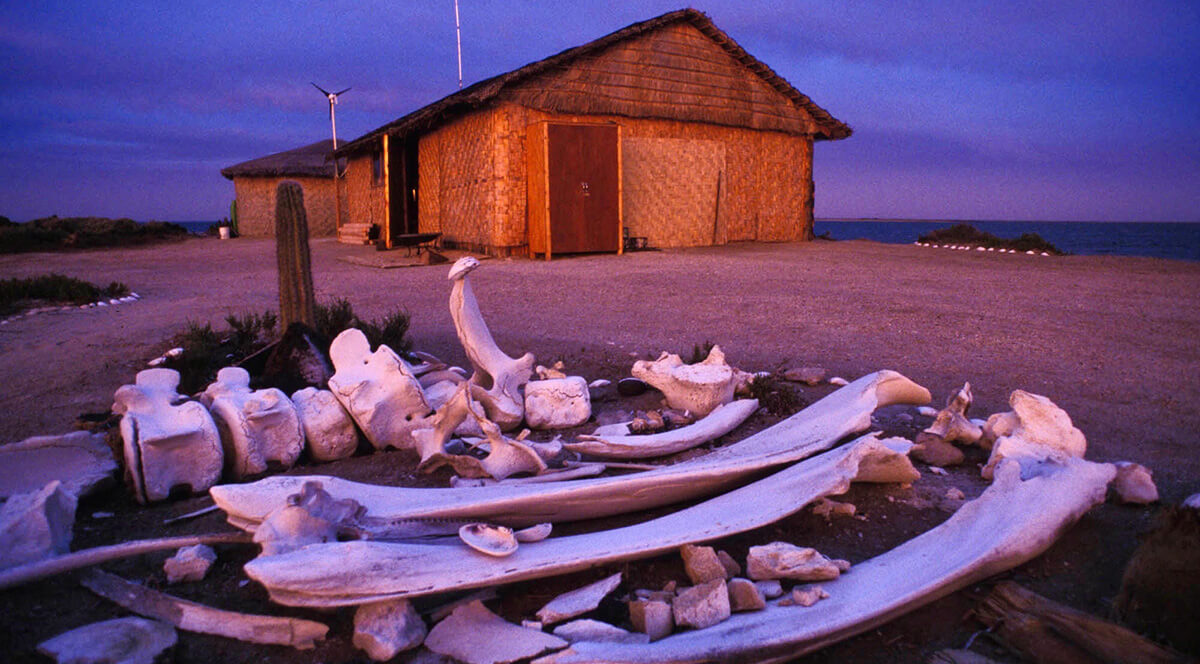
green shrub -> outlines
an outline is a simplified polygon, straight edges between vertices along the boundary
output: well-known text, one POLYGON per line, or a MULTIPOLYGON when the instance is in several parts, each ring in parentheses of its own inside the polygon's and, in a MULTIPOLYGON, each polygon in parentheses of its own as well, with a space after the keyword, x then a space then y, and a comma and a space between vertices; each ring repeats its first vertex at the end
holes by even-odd
POLYGON ((4 279, 0 281, 0 315, 5 315, 19 311, 35 300, 53 303, 65 303, 81 305, 101 300, 128 295, 130 291, 127 286, 119 282, 112 282, 104 289, 88 282, 55 273, 33 277, 4 279))
POLYGON ((262 349, 275 339, 275 330, 277 323, 277 316, 275 312, 268 310, 258 314, 249 313, 240 315, 228 315, 225 320, 231 331, 228 344, 231 348, 231 353, 240 360, 262 349))
POLYGON ((181 376, 179 391, 183 394, 193 394, 202 390, 215 379, 217 370, 234 363, 231 354, 225 348, 221 338, 209 323, 189 321, 184 331, 174 337, 173 344, 184 349, 183 354, 168 359, 162 366, 177 370, 181 376))
POLYGON ((403 353, 411 350, 411 341, 406 337, 411 318, 406 310, 398 310, 386 315, 380 319, 372 321, 363 320, 356 315, 349 301, 343 298, 339 298, 327 303, 317 303, 315 307, 316 328, 321 335, 330 341, 342 331, 354 327, 361 330, 373 347, 384 343, 398 353, 403 353))
POLYGON ((707 340, 702 344, 695 344, 692 349, 690 358, 687 361, 688 364, 696 364, 704 361, 708 357, 715 345, 712 341, 707 340))
POLYGON ((773 375, 756 376, 750 386, 752 398, 758 399, 760 405, 776 416, 787 417, 797 412, 807 405, 805 401, 788 382, 779 379, 773 375))

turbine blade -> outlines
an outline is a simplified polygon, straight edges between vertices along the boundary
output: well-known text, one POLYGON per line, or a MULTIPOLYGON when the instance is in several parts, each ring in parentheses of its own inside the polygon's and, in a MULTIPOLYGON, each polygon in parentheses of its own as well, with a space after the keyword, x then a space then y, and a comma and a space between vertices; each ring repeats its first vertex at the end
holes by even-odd
POLYGON ((330 94, 330 93, 319 86, 314 82, 310 82, 314 87, 327 96, 330 94))
POLYGON ((340 95, 350 90, 352 88, 348 87, 338 92, 332 93, 336 96, 340 95))

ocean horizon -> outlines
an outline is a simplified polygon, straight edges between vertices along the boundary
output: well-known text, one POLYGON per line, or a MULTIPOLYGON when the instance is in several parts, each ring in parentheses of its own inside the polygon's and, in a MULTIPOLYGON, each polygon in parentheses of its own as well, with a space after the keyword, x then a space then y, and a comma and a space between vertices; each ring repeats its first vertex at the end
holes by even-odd
MULTIPOLYGON (((834 240, 862 239, 892 244, 913 244, 921 234, 960 223, 966 223, 1003 238, 1015 238, 1025 233, 1036 233, 1068 254, 1142 256, 1194 261, 1200 261, 1200 222, 1119 222, 947 220, 875 219, 849 218, 817 218, 814 224, 814 232, 818 235, 828 234, 834 240)), ((184 221, 175 223, 194 233, 202 234, 218 221, 184 221)))

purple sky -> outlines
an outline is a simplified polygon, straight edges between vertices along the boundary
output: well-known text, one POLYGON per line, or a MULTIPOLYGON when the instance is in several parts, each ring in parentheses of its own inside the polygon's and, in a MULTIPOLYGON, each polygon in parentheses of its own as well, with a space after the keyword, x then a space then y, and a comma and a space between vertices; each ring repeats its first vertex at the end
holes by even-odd
MULTIPOLYGON (((815 169, 817 217, 1200 221, 1200 4, 1194 0, 877 2, 715 0, 697 3, 730 37, 856 131, 848 140, 817 144, 815 169)), ((333 89, 354 86, 338 106, 338 135, 349 140, 456 90, 453 0, 290 2, 155 1, 141 2, 6 2, 0 15, 0 214, 22 221, 49 214, 123 216, 144 220, 212 220, 226 215, 234 187, 218 173, 222 167, 329 137, 327 103, 308 81, 333 89)), ((675 2, 535 2, 512 0, 461 0, 464 84, 507 71, 683 5, 675 2)))

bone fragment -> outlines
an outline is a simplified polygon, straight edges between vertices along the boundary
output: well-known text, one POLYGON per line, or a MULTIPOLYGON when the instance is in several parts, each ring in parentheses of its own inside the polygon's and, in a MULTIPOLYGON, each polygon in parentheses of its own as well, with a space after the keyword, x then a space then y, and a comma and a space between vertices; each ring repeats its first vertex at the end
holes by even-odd
POLYGON ((1101 500, 1115 467, 1067 458, 1062 465, 1023 480, 1016 461, 1007 461, 997 469, 995 481, 982 495, 935 528, 878 557, 856 565, 854 572, 822 584, 832 597, 803 611, 771 605, 764 611, 735 614, 723 623, 702 631, 686 632, 646 645, 577 643, 560 653, 537 660, 540 664, 563 664, 569 662, 621 662, 625 663, 788 659, 796 657, 873 628, 965 586, 1024 563, 1047 549, 1064 529, 1101 500))
POLYGON ((649 636, 643 633, 629 632, 609 624, 589 619, 580 619, 558 626, 553 630, 553 634, 572 643, 578 641, 630 643, 649 643, 649 636))
POLYGON ((724 577, 688 588, 679 592, 672 604, 672 609, 675 625, 703 629, 715 625, 729 618, 731 614, 728 589, 724 577))
POLYGON ((122 414, 120 429, 124 444, 125 467, 137 500, 143 504, 167 499, 175 487, 186 487, 192 492, 205 491, 220 479, 224 461, 224 454, 216 425, 208 410, 201 403, 187 400, 176 392, 181 376, 172 369, 150 369, 139 372, 133 385, 123 385, 114 395, 113 412, 122 414))
POLYGON ((1129 504, 1148 504, 1158 501, 1159 495, 1150 470, 1140 464, 1128 462, 1116 462, 1117 474, 1113 481, 1111 486, 1120 501, 1129 504))
POLYGON ((200 544, 179 548, 176 554, 164 562, 164 570, 169 584, 183 582, 198 581, 204 578, 212 564, 216 561, 216 553, 210 546, 200 544))
POLYGON ((320 462, 332 461, 349 457, 355 452, 358 444, 357 430, 353 420, 331 391, 307 387, 295 392, 291 397, 299 416, 310 457, 314 460, 320 462))
POLYGON ((0 468, 5 469, 0 475, 0 501, 19 493, 38 491, 52 480, 60 480, 64 491, 82 498, 112 481, 118 466, 105 442, 105 435, 76 430, 68 434, 34 437, 0 446, 0 468))
POLYGON ((0 591, 27 583, 104 562, 156 551, 167 550, 196 544, 237 543, 250 543, 250 536, 244 533, 234 532, 136 541, 82 550, 52 558, 11 568, 0 572, 0 591))
POLYGON ((622 576, 619 572, 601 580, 558 596, 537 611, 537 618, 545 625, 551 625, 566 620, 595 609, 605 597, 616 589, 620 584, 622 576))
POLYGON ((828 379, 828 383, 835 386, 839 386, 839 387, 848 385, 849 381, 844 378, 837 376, 828 379))
POLYGON ((517 359, 511 358, 498 348, 481 314, 467 275, 479 266, 479 261, 469 256, 458 260, 451 268, 448 278, 454 282, 450 296, 450 311, 460 341, 475 371, 471 378, 472 396, 483 404, 488 418, 507 431, 518 427, 524 416, 524 401, 519 390, 530 378, 535 359, 531 352, 517 359))
MULTIPOLYGON (((1042 460, 1052 460, 1060 463, 1069 458, 1082 458, 1086 450, 1086 440, 1083 433, 1072 425, 1069 415, 1046 397, 1015 389, 1009 398, 1015 420, 1011 432, 996 439, 988 461, 981 473, 984 478, 991 479, 995 469, 1004 458, 1019 458, 1023 467, 1028 467, 1030 473, 1042 460)), ((1004 418, 1007 424, 1013 424, 1014 418, 1004 418)))
POLYGON ((514 532, 514 536, 518 542, 528 543, 541 541, 547 538, 551 534, 552 528, 552 523, 543 523, 523 529, 514 532))
POLYGON ((59 480, 52 480, 39 490, 10 496, 8 500, 0 505, 0 570, 26 565, 64 554, 69 551, 77 504, 77 496, 64 490, 59 480))
POLYGON ((424 643, 425 647, 434 652, 471 664, 502 664, 536 656, 548 650, 559 649, 567 645, 567 641, 545 633, 511 624, 491 612, 479 600, 456 608, 446 619, 436 625, 430 632, 424 643))
POLYGON ((327 634, 327 625, 307 620, 248 614, 217 609, 164 594, 99 570, 88 570, 79 581, 91 591, 135 613, 167 622, 182 630, 226 637, 253 643, 284 645, 302 649, 310 649, 327 634))
POLYGON ((554 378, 526 382, 524 400, 525 418, 529 427, 540 430, 573 428, 586 422, 591 416, 591 404, 589 392, 585 379, 579 376, 565 376, 554 378))
POLYGON ((329 387, 376 449, 394 448, 407 449, 413 446, 412 431, 429 426, 424 420, 431 410, 420 384, 405 361, 384 344, 372 352, 366 336, 358 329, 350 328, 339 334, 331 344, 330 355, 337 372, 329 379, 329 387))
POLYGON ((153 664, 158 655, 176 644, 177 636, 174 628, 164 623, 135 617, 127 617, 88 624, 69 631, 42 642, 37 647, 38 652, 53 659, 60 664, 83 664, 91 662, 110 662, 114 664, 153 664))
POLYGON ((420 616, 406 599, 362 605, 355 611, 353 644, 366 652, 375 661, 386 661, 395 657, 398 653, 418 647, 427 635, 427 628, 420 616))
POLYGON ((978 442, 983 435, 982 428, 967 418, 967 413, 973 401, 970 383, 966 382, 960 389, 949 397, 945 408, 938 412, 933 423, 923 431, 917 441, 919 445, 922 441, 922 437, 931 436, 947 443, 959 442, 966 444, 972 444, 978 442))
POLYGON ((443 465, 450 465, 459 476, 468 478, 489 477, 502 480, 512 475, 523 473, 540 474, 546 470, 546 465, 535 449, 518 440, 510 439, 503 435, 499 426, 478 413, 474 407, 469 405, 467 410, 482 430, 486 438, 489 449, 488 455, 482 459, 463 454, 435 453, 422 462, 421 467, 426 473, 443 465))
POLYGON ((544 485, 490 486, 449 490, 371 486, 330 477, 274 476, 251 484, 214 486, 210 493, 234 525, 252 530, 266 515, 280 506, 308 480, 319 480, 334 497, 352 497, 366 507, 368 514, 384 518, 463 518, 519 527, 547 521, 556 523, 637 511, 695 498, 740 485, 756 473, 801 459, 828 448, 844 436, 867 429, 874 408, 899 403, 926 403, 929 392, 896 372, 882 371, 862 377, 852 385, 836 391, 780 423, 743 440, 697 458, 645 472, 621 476, 556 482, 544 485))
POLYGON ((335 541, 342 530, 353 528, 363 513, 362 507, 352 499, 335 500, 323 490, 319 482, 307 482, 298 494, 289 497, 288 504, 272 513, 255 532, 254 541, 262 545, 263 555, 277 555, 312 544, 335 541))
POLYGON ((611 435, 607 436, 587 435, 579 436, 578 442, 566 444, 567 449, 599 457, 627 459, 648 458, 670 455, 690 449, 725 435, 740 425, 758 409, 759 403, 757 399, 744 399, 719 406, 706 416, 693 424, 666 432, 649 435, 611 435))
POLYGON ((420 457, 418 471, 429 472, 440 464, 441 456, 447 454, 445 448, 455 431, 472 413, 468 384, 462 382, 455 390, 454 394, 440 406, 436 414, 426 422, 430 427, 415 430, 412 434, 416 450, 420 457))
POLYGON ((750 547, 747 559, 747 574, 753 580, 780 579, 789 579, 801 581, 820 581, 836 579, 840 574, 840 568, 830 559, 811 548, 797 546, 783 542, 774 542, 770 544, 750 547))
POLYGON ((563 362, 559 360, 549 367, 538 365, 534 368, 539 380, 546 380, 566 378, 567 374, 564 372, 565 366, 563 362))
POLYGON ((879 477, 912 481, 920 476, 906 459, 909 442, 902 439, 879 440, 867 435, 857 441, 785 469, 769 477, 688 508, 649 521, 610 530, 548 539, 534 546, 523 547, 504 560, 482 560, 472 552, 434 545, 356 541, 309 546, 283 555, 261 556, 245 565, 246 574, 266 587, 274 601, 293 606, 336 606, 470 588, 555 575, 611 563, 659 555, 691 542, 710 540, 766 525, 800 510, 818 497, 845 492, 852 480, 879 477))
POLYGON ((754 582, 743 578, 732 578, 727 583, 731 612, 752 611, 766 609, 765 599, 761 591, 754 582))
POLYGON ((472 549, 493 557, 502 557, 509 556, 517 550, 519 544, 510 528, 479 523, 463 525, 459 530, 459 538, 472 549))
POLYGON ((226 467, 235 480, 263 474, 271 465, 289 469, 297 460, 304 447, 305 439, 296 407, 283 392, 274 388, 251 391, 249 373, 241 367, 225 367, 218 372, 216 382, 209 385, 202 396, 202 401, 207 401, 221 437, 226 467))
POLYGON ((631 624, 636 631, 647 635, 650 641, 655 641, 671 634, 674 628, 673 612, 669 603, 659 600, 636 600, 629 603, 630 616, 631 624))
POLYGON ((705 416, 717 407, 733 400, 736 383, 734 371, 725 361, 725 357, 719 346, 713 346, 707 358, 700 363, 688 365, 677 355, 664 352, 653 363, 641 360, 635 362, 632 371, 633 376, 662 391, 669 405, 673 408, 690 411, 698 416, 705 416))

